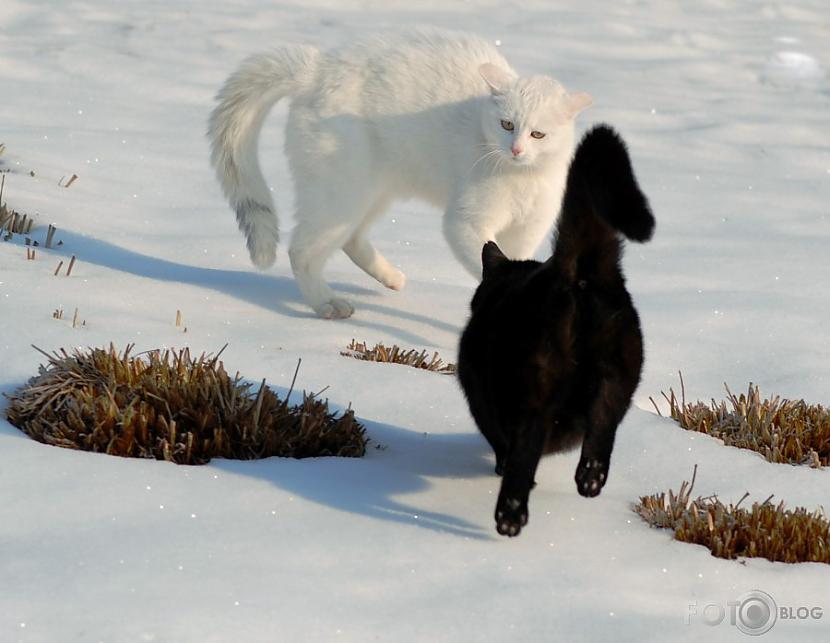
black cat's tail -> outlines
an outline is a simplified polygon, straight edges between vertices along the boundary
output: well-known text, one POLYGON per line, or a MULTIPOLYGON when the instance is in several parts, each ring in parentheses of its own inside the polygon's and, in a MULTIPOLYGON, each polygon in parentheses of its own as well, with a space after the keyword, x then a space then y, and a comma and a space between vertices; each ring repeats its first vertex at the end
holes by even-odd
POLYGON ((638 186, 624 141, 612 128, 606 125, 597 125, 587 132, 579 143, 570 167, 555 240, 553 261, 562 269, 573 274, 580 258, 593 251, 610 255, 607 259, 616 259, 620 251, 620 234, 633 241, 644 242, 651 238, 655 224, 647 199, 638 186))

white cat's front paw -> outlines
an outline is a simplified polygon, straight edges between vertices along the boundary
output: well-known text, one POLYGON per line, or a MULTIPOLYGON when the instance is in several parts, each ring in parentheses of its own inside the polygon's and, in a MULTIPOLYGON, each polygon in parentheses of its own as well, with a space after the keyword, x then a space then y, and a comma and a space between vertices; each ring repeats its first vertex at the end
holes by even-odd
POLYGON ((314 308, 319 316, 325 319, 344 319, 353 315, 354 308, 350 302, 341 298, 334 298, 314 308))
POLYGON ((399 270, 393 269, 386 274, 381 281, 382 284, 388 288, 397 291, 402 290, 406 282, 406 275, 399 270))

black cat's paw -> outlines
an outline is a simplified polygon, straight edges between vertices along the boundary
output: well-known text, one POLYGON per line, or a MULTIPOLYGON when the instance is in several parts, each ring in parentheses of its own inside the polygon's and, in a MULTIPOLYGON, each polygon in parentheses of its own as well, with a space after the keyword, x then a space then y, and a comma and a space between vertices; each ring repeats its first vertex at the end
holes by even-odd
POLYGON ((593 497, 598 496, 607 479, 609 463, 590 458, 582 458, 576 470, 575 479, 579 494, 585 497, 593 497))
POLYGON ((496 523, 496 527, 499 534, 511 537, 517 536, 520 532, 522 527, 526 525, 528 521, 528 513, 527 502, 511 497, 500 497, 497 504, 495 515, 496 523))

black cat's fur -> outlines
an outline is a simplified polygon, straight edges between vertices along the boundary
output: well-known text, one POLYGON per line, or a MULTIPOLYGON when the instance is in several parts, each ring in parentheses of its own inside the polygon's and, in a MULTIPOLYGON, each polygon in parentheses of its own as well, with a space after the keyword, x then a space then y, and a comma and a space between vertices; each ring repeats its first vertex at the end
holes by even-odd
POLYGON ((596 126, 582 138, 571 164, 551 259, 545 262, 508 260, 493 241, 486 244, 482 250, 483 279, 471 302, 472 315, 460 341, 458 375, 474 419, 496 454, 496 470, 503 478, 495 513, 498 533, 515 537, 528 520, 528 499, 540 456, 583 445, 575 477, 578 492, 587 498, 598 495, 607 478, 616 429, 626 413, 642 372, 643 350, 639 318, 626 287, 621 268, 622 236, 642 243, 651 237, 655 223, 646 198, 638 187, 624 142, 609 126, 596 126))

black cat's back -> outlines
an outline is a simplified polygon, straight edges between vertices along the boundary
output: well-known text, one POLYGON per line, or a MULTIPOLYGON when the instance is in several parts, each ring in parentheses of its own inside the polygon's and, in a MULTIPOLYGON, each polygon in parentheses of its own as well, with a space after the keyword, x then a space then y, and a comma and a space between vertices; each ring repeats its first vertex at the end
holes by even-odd
POLYGON ((540 455, 576 446, 582 439, 582 454, 575 478, 580 495, 596 496, 606 481, 616 428, 626 411, 639 380, 643 356, 639 319, 626 287, 620 264, 623 236, 640 241, 650 238, 655 223, 646 199, 638 187, 624 143, 610 127, 602 126, 592 129, 580 142, 571 165, 551 259, 545 262, 508 260, 492 241, 482 250, 483 278, 471 304, 472 315, 460 341, 458 374, 475 421, 495 452, 498 472, 504 475, 496 511, 497 530, 504 535, 516 536, 527 520, 527 501, 540 455))
MULTIPOLYGON (((533 413, 538 412, 543 402, 543 389, 538 364, 533 363, 533 356, 545 350, 545 312, 533 300, 532 293, 539 286, 536 282, 547 277, 540 270, 542 263, 529 262, 511 262, 510 286, 498 284, 496 292, 476 293, 481 296, 474 304, 474 311, 460 342, 458 375, 477 425, 494 450, 496 457, 496 472, 502 473, 508 445, 503 426, 511 424, 515 411, 509 402, 520 400, 533 413)), ((549 362, 545 359, 541 367, 549 362)))

